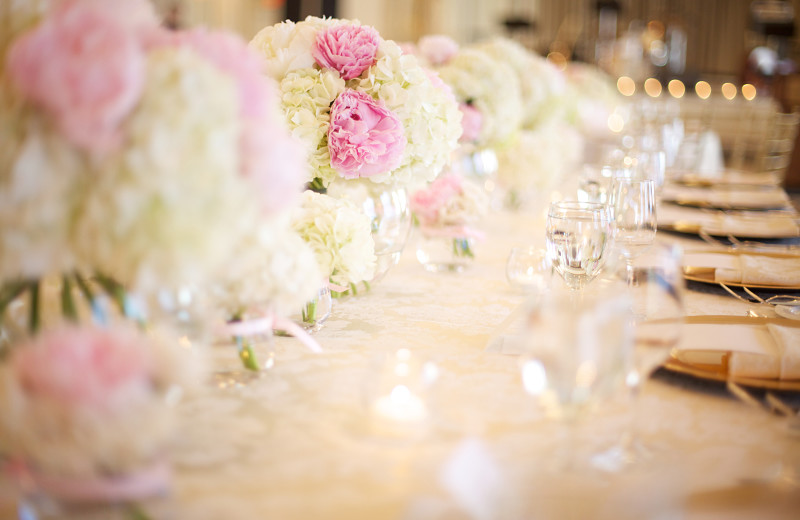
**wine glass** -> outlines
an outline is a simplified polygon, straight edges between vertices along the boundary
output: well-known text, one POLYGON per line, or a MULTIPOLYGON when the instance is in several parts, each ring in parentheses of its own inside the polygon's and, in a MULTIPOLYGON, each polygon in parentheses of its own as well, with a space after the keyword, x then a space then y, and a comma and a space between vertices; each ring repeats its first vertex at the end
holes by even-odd
POLYGON ((642 383, 661 364, 669 357, 670 353, 680 340, 685 313, 683 299, 685 284, 682 269, 682 251, 679 246, 659 243, 637 258, 633 262, 634 283, 628 287, 635 318, 633 355, 627 369, 626 381, 631 399, 631 422, 618 443, 611 448, 595 456, 593 462, 602 469, 612 472, 618 472, 629 466, 650 458, 652 450, 640 441, 637 434, 637 405, 642 383))
POLYGON ((506 278, 512 286, 527 292, 543 292, 549 287, 552 270, 546 250, 532 246, 525 247, 512 247, 506 265, 506 278))
POLYGON ((597 203, 563 201, 551 203, 546 221, 546 246, 551 263, 570 289, 579 290, 591 282, 600 272, 605 262, 612 239, 612 225, 606 205, 597 203))
POLYGON ((577 420, 589 409, 614 395, 623 384, 628 360, 631 354, 633 336, 630 315, 630 301, 626 292, 607 287, 583 291, 580 298, 573 298, 574 291, 557 285, 546 300, 541 300, 529 310, 525 350, 521 364, 523 385, 526 392, 536 398, 545 411, 562 420, 566 429, 562 455, 555 457, 555 471, 572 470, 575 463, 586 461, 576 459, 573 435, 577 420))
POLYGON ((655 240, 656 232, 655 184, 653 180, 618 176, 613 180, 609 202, 609 207, 613 215, 615 244, 619 249, 625 259, 626 269, 626 279, 630 286, 633 282, 633 260, 651 247, 655 240))

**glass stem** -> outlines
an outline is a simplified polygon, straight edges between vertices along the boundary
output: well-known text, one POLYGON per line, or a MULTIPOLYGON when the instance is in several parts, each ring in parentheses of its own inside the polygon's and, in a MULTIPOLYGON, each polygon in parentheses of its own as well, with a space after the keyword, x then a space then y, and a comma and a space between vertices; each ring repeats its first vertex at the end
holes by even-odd
POLYGON ((635 273, 633 263, 633 258, 625 256, 626 276, 626 284, 630 287, 635 286, 635 273))

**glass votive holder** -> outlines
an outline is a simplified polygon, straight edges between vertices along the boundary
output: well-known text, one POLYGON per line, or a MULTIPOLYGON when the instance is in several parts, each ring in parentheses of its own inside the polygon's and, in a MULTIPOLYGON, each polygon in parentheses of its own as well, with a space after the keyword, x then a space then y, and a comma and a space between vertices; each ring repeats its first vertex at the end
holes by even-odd
POLYGON ((552 266, 545 249, 532 246, 511 248, 506 265, 506 277, 511 286, 526 292, 541 292, 547 290, 550 285, 552 274, 552 266))
POLYGON ((438 376, 438 369, 432 361, 425 361, 417 354, 413 353, 408 349, 402 348, 383 356, 376 363, 375 368, 367 378, 364 390, 364 396, 369 432, 374 435, 381 436, 411 438, 422 436, 428 431, 431 413, 428 395, 431 387, 438 376))

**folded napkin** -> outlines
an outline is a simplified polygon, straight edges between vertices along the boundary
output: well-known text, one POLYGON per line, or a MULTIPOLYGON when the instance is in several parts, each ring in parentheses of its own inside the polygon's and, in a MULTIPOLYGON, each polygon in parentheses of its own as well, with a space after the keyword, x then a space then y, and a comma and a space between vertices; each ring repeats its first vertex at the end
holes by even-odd
POLYGON ((731 235, 739 237, 766 238, 779 238, 800 236, 800 227, 796 220, 799 215, 792 213, 737 213, 729 214, 718 211, 712 211, 662 204, 658 209, 658 222, 660 226, 671 227, 680 224, 701 229, 712 235, 724 236, 731 235))
POLYGON ((721 325, 703 324, 686 325, 684 338, 675 355, 678 359, 692 365, 715 366, 724 367, 726 357, 728 375, 735 377, 796 380, 800 379, 800 328, 771 324, 764 325, 730 324, 721 325))
POLYGON ((672 185, 664 188, 662 194, 663 199, 689 204, 707 205, 724 208, 734 207, 759 209, 766 208, 783 207, 789 205, 789 199, 785 191, 779 188, 771 189, 746 189, 689 187, 672 185))
POLYGON ((774 257, 759 255, 740 254, 735 256, 737 265, 732 268, 715 268, 715 282, 720 283, 734 282, 749 285, 773 285, 777 286, 794 285, 800 286, 800 257, 774 257))

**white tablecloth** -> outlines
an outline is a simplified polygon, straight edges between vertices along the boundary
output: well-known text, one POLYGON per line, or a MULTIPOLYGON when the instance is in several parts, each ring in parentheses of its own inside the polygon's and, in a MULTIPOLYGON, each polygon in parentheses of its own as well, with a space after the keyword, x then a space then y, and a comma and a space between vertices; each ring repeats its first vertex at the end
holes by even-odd
MULTIPOLYGON (((782 430, 781 421, 717 392, 661 380, 649 380, 641 397, 638 429, 646 441, 657 446, 655 464, 618 477, 589 471, 583 462, 588 454, 611 445, 625 428, 630 414, 624 398, 584 418, 576 429, 573 473, 553 469, 553 460, 566 441, 564 424, 550 418, 522 388, 518 358, 484 351, 491 332, 524 300, 505 280, 505 259, 512 245, 544 244, 542 216, 504 213, 491 216, 484 225, 489 238, 476 246, 476 263, 462 274, 426 273, 414 258, 413 236, 398 265, 368 293, 335 302, 332 316, 316 336, 326 353, 312 354, 291 337, 275 339, 276 366, 245 388, 220 390, 212 387, 181 404, 182 429, 173 454, 176 473, 174 492, 163 505, 177 519, 288 519, 635 518, 770 518, 791 518, 786 500, 798 510, 798 497, 766 497, 764 488, 741 486, 742 479, 767 477, 798 443, 782 430), (428 398, 432 411, 431 429, 419 438, 396 439, 371 435, 365 425, 364 388, 380 355, 403 347, 436 364, 440 375, 428 398), (441 477, 448 467, 452 477, 441 477)), ((723 295, 689 292, 688 314, 744 314, 748 306, 723 295)))

